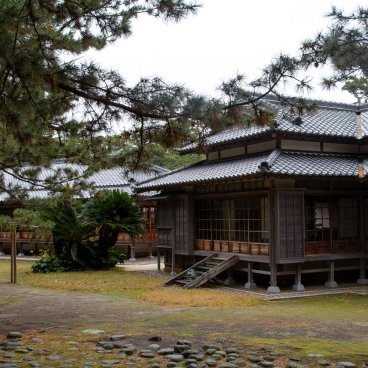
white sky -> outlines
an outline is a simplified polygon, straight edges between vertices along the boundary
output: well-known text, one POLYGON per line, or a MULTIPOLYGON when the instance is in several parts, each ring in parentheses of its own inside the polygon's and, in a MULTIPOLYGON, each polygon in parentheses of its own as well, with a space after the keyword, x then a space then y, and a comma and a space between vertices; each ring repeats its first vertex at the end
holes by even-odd
MULTIPOLYGON (((195 15, 176 23, 169 23, 150 17, 141 17, 133 22, 133 35, 127 39, 123 39, 97 53, 89 53, 97 62, 105 67, 119 70, 130 85, 139 81, 140 77, 160 76, 166 81, 179 83, 196 92, 214 96, 220 83, 233 77, 238 73, 246 75, 250 81, 258 76, 262 68, 281 52, 292 54, 296 54, 301 41, 314 36, 317 32, 327 28, 329 21, 324 15, 330 11, 332 4, 347 11, 353 10, 359 5, 364 5, 364 0, 198 0, 203 6, 195 15)), ((346 102, 355 102, 355 98, 340 90, 324 91, 317 86, 307 97, 346 102)), ((297 95, 293 90, 287 90, 288 95, 297 95)))

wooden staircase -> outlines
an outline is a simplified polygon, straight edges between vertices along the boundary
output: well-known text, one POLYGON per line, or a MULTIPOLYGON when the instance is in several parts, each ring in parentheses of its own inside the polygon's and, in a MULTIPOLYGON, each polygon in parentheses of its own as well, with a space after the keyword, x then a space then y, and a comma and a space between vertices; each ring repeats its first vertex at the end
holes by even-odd
POLYGON ((172 278, 165 283, 165 285, 169 285, 176 284, 180 285, 186 289, 197 288, 214 278, 222 272, 228 269, 234 265, 239 261, 239 257, 234 255, 228 258, 218 258, 216 254, 212 254, 192 266, 181 273, 172 278))

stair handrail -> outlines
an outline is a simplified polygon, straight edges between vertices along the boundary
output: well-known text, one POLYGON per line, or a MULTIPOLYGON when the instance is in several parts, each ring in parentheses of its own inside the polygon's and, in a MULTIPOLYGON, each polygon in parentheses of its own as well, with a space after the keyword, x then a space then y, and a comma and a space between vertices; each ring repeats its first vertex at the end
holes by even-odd
MULTIPOLYGON (((205 279, 206 279, 206 281, 202 283, 202 284, 208 281, 212 278, 218 274, 218 270, 225 266, 229 265, 229 267, 228 268, 232 266, 238 262, 239 261, 239 257, 234 255, 229 258, 225 259, 225 260, 198 277, 186 284, 183 288, 188 289, 195 287, 199 283, 198 287, 199 286, 201 285, 201 281, 205 279), (210 275, 214 273, 216 274, 212 276, 210 275), (211 276, 212 277, 206 278, 209 276, 211 276)), ((219 273, 223 272, 226 268, 225 269, 220 271, 219 273)))
POLYGON ((204 263, 212 258, 217 256, 217 253, 214 253, 206 257, 189 268, 180 273, 167 281, 164 285, 169 285, 173 283, 175 281, 179 279, 183 276, 190 270, 195 268, 204 263))

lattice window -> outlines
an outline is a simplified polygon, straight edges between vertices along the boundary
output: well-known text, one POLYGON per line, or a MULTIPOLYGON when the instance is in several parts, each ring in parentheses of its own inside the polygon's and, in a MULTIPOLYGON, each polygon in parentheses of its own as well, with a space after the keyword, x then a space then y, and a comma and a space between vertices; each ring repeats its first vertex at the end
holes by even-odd
POLYGON ((269 202, 267 197, 259 196, 250 196, 248 197, 242 197, 231 199, 225 199, 201 200, 197 201, 196 222, 196 239, 219 240, 260 243, 269 243, 269 202))

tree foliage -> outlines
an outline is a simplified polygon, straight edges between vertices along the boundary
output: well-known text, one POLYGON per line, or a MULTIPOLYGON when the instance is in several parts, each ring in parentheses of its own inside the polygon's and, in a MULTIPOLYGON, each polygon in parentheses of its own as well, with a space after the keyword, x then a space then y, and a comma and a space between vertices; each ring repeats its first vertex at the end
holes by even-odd
POLYGON ((334 6, 329 16, 333 22, 327 31, 317 34, 314 38, 304 41, 301 48, 302 54, 300 60, 301 65, 307 68, 313 66, 317 67, 328 64, 332 66, 333 70, 332 74, 323 78, 323 85, 328 88, 336 85, 342 83, 344 89, 352 93, 359 98, 368 97, 368 8, 360 7, 350 14, 346 14, 334 6))
MULTIPOLYGON (((181 0, 77 0, 73 1, 35 0, 7 0, 0 3, 0 111, 0 169, 27 181, 36 182, 37 170, 25 172, 19 168, 25 163, 37 166, 45 166, 58 157, 73 162, 83 162, 94 168, 109 162, 111 146, 103 144, 102 135, 109 131, 112 123, 121 119, 124 114, 133 120, 151 119, 155 121, 168 120, 181 114, 188 94, 182 87, 167 84, 157 79, 143 80, 136 86, 128 88, 122 76, 115 72, 104 70, 94 63, 78 61, 79 55, 90 49, 100 49, 119 38, 129 36, 133 20, 142 14, 176 21, 197 10, 197 5, 181 0)), ((50 186, 58 182, 57 177, 52 183, 45 183, 50 186)), ((1 187, 5 190, 5 183, 0 181, 1 187)))
MULTIPOLYGON (((44 182, 37 180, 39 166, 46 166, 58 158, 86 164, 93 170, 112 164, 122 164, 126 161, 134 167, 146 157, 146 149, 153 143, 162 145, 166 148, 176 146, 184 142, 197 140, 201 143, 206 135, 234 125, 267 124, 272 120, 274 112, 261 102, 264 96, 272 94, 296 113, 302 112, 306 105, 299 99, 285 99, 280 91, 284 82, 293 81, 298 89, 310 89, 309 78, 300 77, 302 69, 329 63, 334 67, 334 73, 323 81, 327 87, 340 82, 345 83, 344 88, 353 93, 368 94, 367 72, 367 9, 360 8, 350 15, 346 15, 334 8, 331 13, 332 24, 328 31, 304 42, 301 49, 301 55, 294 56, 282 55, 271 62, 256 80, 250 81, 240 75, 221 84, 219 98, 210 98, 193 93, 182 86, 168 83, 159 78, 142 79, 136 86, 127 86, 123 76, 114 71, 105 70, 92 61, 83 61, 82 54, 91 49, 99 50, 118 39, 130 35, 132 22, 138 17, 149 16, 178 21, 197 10, 198 5, 187 0, 7 0, 0 3, 0 137, 0 170, 35 185, 53 188, 74 178, 78 173, 58 174, 44 182), (112 124, 130 122, 131 128, 125 130, 119 140, 107 140, 112 124), (125 145, 133 141, 135 146, 133 150, 125 145), (31 165, 26 171, 23 163, 31 165)), ((7 190, 6 184, 0 174, 0 189, 7 190)))

